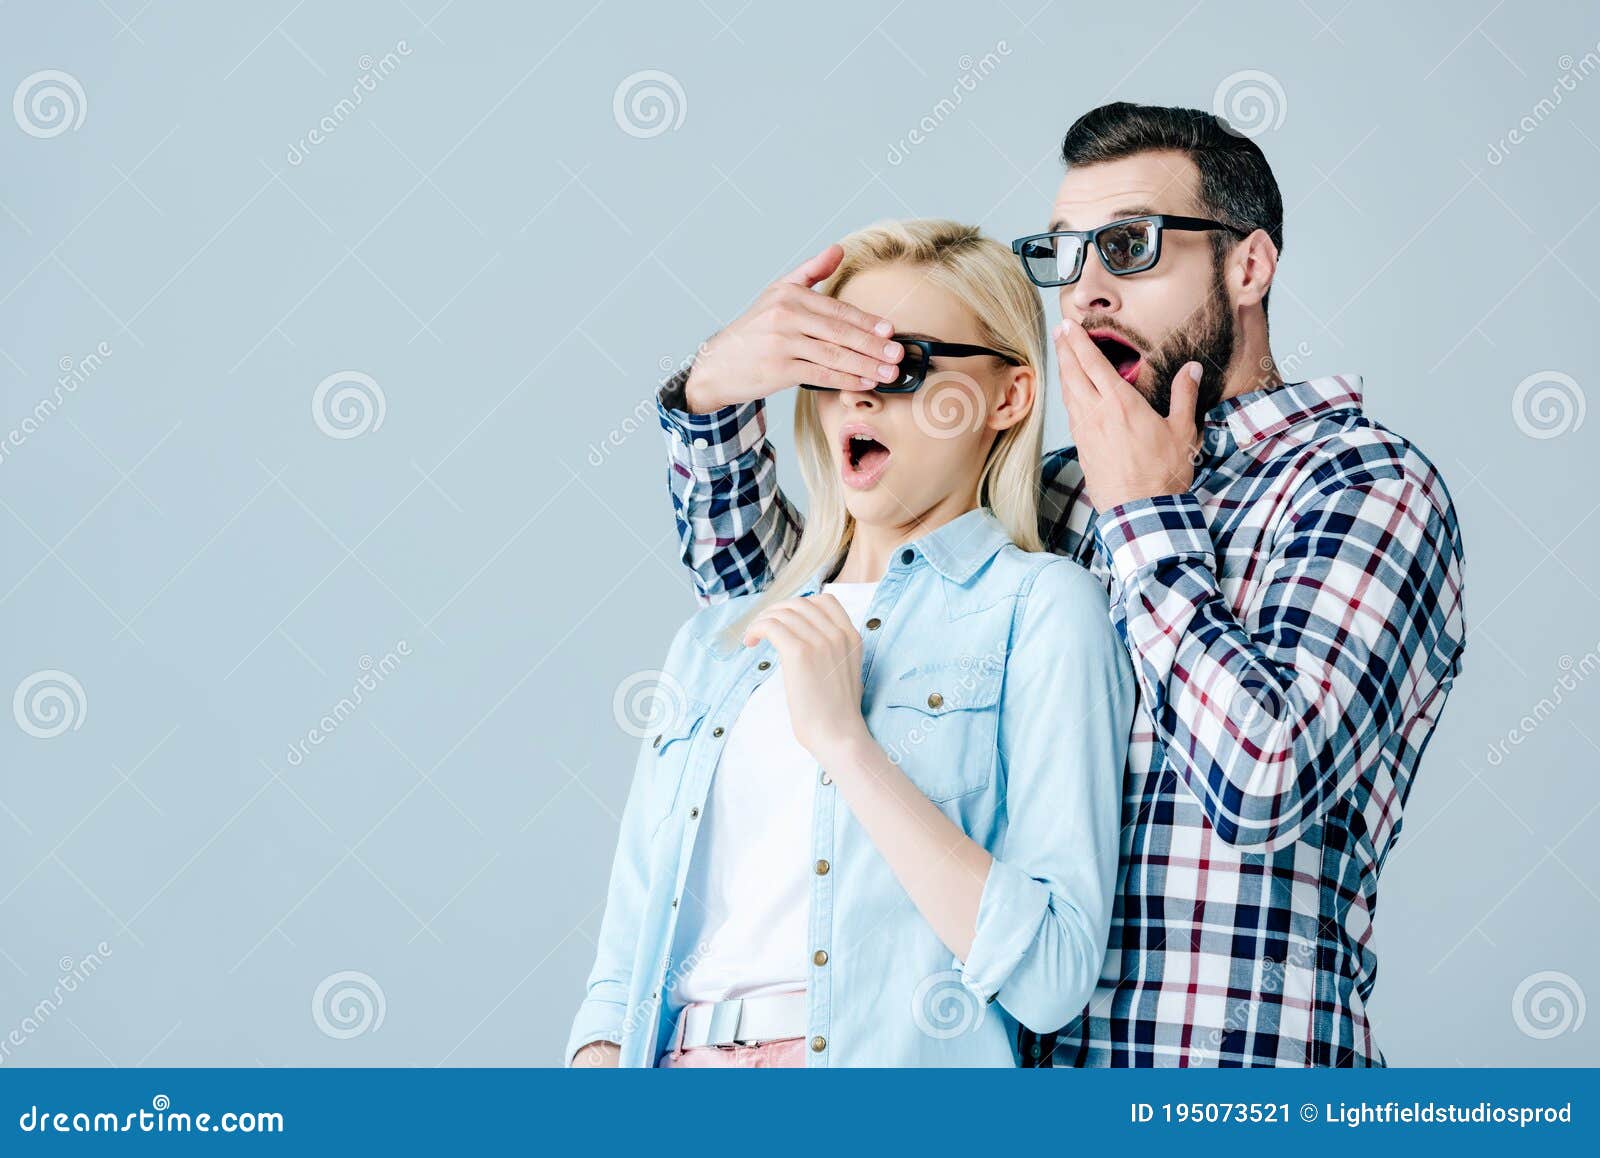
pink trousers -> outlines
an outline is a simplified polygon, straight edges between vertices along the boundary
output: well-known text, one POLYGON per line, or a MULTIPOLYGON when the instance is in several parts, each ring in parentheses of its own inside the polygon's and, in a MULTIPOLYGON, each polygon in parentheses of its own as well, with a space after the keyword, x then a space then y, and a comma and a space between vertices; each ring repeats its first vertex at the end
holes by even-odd
POLYGON ((744 1068, 799 1068, 805 1066, 805 1038, 795 1037, 751 1045, 727 1047, 704 1046, 687 1049, 675 1049, 663 1054, 658 1063, 658 1068, 708 1068, 721 1067, 744 1068))

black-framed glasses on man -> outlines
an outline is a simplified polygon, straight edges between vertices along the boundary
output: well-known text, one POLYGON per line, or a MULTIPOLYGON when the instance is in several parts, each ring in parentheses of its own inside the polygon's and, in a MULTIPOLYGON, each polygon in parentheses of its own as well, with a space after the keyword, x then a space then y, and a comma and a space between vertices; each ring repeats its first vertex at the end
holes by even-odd
POLYGON ((1027 236, 1013 241, 1012 248, 1022 262, 1026 274, 1036 286, 1047 288, 1074 284, 1081 275, 1087 250, 1092 244, 1108 272, 1119 277, 1147 271, 1156 265, 1161 253, 1162 234, 1165 230, 1196 231, 1222 230, 1244 237, 1248 231, 1210 219, 1162 214, 1153 214, 1117 220, 1087 231, 1059 230, 1027 236))

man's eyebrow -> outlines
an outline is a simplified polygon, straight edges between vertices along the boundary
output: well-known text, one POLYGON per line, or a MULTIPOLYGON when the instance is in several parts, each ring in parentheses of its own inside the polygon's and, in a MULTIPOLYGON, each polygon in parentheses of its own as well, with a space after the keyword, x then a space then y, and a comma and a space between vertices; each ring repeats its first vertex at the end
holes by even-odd
MULTIPOLYGON (((1162 211, 1145 204, 1123 206, 1114 210, 1108 221, 1114 221, 1128 218, 1154 215, 1162 211)), ((1065 219, 1058 217, 1052 221, 1047 230, 1051 232, 1069 230, 1073 227, 1065 219)))

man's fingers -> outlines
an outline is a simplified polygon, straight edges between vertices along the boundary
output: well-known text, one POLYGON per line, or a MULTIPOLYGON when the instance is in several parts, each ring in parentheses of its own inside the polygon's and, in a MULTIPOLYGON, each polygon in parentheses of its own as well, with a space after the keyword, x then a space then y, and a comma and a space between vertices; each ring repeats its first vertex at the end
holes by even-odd
POLYGON ((1121 395, 1123 389, 1133 389, 1116 371, 1109 361, 1079 324, 1067 318, 1062 327, 1065 339, 1075 358, 1077 364, 1098 392, 1104 395, 1121 395))
POLYGON ((837 390, 862 391, 875 389, 876 383, 845 372, 832 369, 815 363, 796 360, 790 363, 788 377, 795 382, 837 390))
POLYGON ((1079 362, 1075 351, 1067 338, 1066 329, 1070 322, 1064 322, 1055 332, 1055 347, 1064 401, 1070 410, 1081 409, 1094 404, 1098 399, 1098 391, 1079 362))
POLYGON ((1185 440, 1193 441, 1196 431, 1196 410, 1202 368, 1200 362, 1190 362, 1181 368, 1171 383, 1168 421, 1185 440))
POLYGON ((824 294, 810 293, 797 300, 804 312, 800 319, 800 329, 802 333, 855 351, 875 361, 893 367, 904 355, 904 346, 890 337, 893 331, 889 322, 824 294))
POLYGON ((844 252, 842 247, 836 243, 831 245, 799 266, 780 281, 809 288, 831 275, 841 262, 844 252))
MULTIPOLYGON (((816 338, 801 336, 791 340, 789 352, 797 360, 836 370, 858 379, 864 378, 888 381, 893 379, 884 377, 880 373, 882 362, 845 347, 816 338)), ((897 378, 899 371, 891 369, 891 374, 897 378)))

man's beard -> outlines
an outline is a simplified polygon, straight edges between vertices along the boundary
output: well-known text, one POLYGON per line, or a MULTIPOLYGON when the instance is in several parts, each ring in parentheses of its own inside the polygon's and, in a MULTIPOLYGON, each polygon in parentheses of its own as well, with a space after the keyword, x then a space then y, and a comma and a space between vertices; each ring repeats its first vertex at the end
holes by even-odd
POLYGON ((1203 308, 1146 357, 1140 378, 1150 374, 1148 389, 1141 383, 1140 387, 1153 409, 1165 417, 1170 412, 1171 382, 1187 361, 1197 361, 1203 370, 1196 405, 1196 424, 1203 423, 1204 415, 1220 401, 1225 386, 1224 375, 1233 355, 1235 339, 1234 323, 1222 271, 1218 262, 1209 296, 1203 308))

